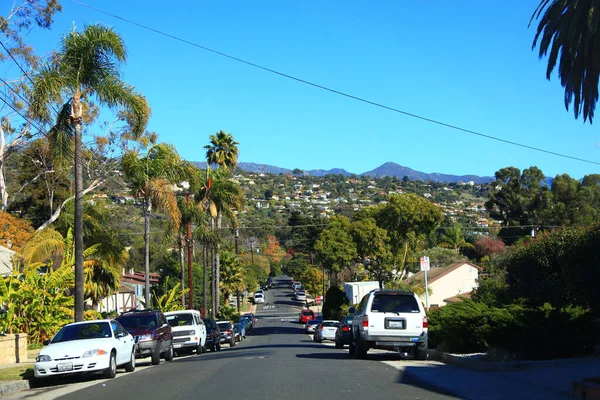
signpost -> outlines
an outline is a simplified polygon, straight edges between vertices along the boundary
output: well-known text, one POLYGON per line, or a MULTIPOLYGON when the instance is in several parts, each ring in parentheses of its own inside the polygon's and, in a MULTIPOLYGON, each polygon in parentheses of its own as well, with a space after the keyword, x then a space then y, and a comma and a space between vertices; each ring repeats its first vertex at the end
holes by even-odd
POLYGON ((428 287, 427 271, 431 270, 430 269, 430 264, 429 257, 427 256, 423 256, 421 257, 420 258, 420 269, 424 272, 425 292, 425 300, 426 310, 429 311, 428 287))

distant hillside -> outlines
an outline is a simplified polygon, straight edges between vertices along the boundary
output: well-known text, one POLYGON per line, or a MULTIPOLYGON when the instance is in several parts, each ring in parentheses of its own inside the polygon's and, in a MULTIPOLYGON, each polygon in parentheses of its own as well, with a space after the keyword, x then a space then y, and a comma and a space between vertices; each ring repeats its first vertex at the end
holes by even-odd
MULTIPOLYGON (((476 183, 488 183, 492 181, 494 177, 481 177, 474 175, 465 175, 461 176, 436 173, 426 173, 414 170, 391 162, 387 162, 374 170, 362 173, 361 175, 376 177, 394 176, 400 178, 407 176, 411 180, 417 180, 424 181, 429 180, 437 182, 467 182, 472 181, 476 183)), ((283 174, 292 173, 292 170, 270 165, 245 162, 239 162, 238 167, 248 172, 256 173, 283 174)), ((305 170, 303 174, 321 177, 331 174, 348 176, 355 175, 341 168, 335 168, 330 170, 314 169, 316 170, 305 170)), ((199 168, 206 169, 206 162, 194 162, 199 168)))
POLYGON ((411 180, 417 180, 424 181, 429 180, 437 182, 467 182, 472 181, 475 183, 489 183, 493 181, 493 177, 481 177, 474 175, 465 175, 461 176, 436 173, 426 173, 414 170, 391 162, 388 162, 375 169, 361 174, 373 177, 377 177, 394 176, 400 178, 406 176, 411 180))

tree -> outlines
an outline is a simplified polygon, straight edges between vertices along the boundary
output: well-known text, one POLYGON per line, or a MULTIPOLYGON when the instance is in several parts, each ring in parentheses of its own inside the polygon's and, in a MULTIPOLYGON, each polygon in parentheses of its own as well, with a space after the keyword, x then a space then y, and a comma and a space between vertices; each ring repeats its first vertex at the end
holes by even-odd
POLYGON ((172 231, 176 232, 179 228, 181 216, 173 189, 173 185, 181 182, 181 172, 182 162, 174 148, 166 144, 157 144, 150 147, 145 156, 141 156, 137 151, 130 151, 125 154, 122 159, 123 172, 130 181, 133 195, 143 201, 144 212, 145 272, 145 304, 150 304, 150 284, 149 280, 150 268, 150 223, 153 207, 165 213, 169 219, 172 231))
POLYGON ((239 143, 234 140, 232 135, 221 130, 215 134, 210 136, 210 144, 204 146, 206 152, 206 156, 208 164, 217 165, 222 168, 228 168, 232 173, 237 164, 238 160, 239 151, 238 147, 239 143))
POLYGON ((462 248, 473 248, 472 244, 466 241, 465 237, 459 225, 455 225, 444 231, 441 238, 439 245, 442 247, 453 249, 458 254, 462 248))
POLYGON ((491 258, 494 256, 503 254, 506 250, 506 246, 502 240, 498 238, 485 235, 480 237, 476 240, 474 245, 479 258, 486 257, 491 258))
POLYGON ((229 251, 222 251, 220 259, 221 263, 221 277, 220 284, 225 303, 227 304, 230 295, 244 290, 244 271, 237 256, 233 253, 229 251))
POLYGON ((389 245, 389 238, 386 230, 377 226, 375 219, 371 218, 365 218, 352 223, 351 230, 351 234, 356 245, 356 249, 358 262, 362 263, 367 270, 372 273, 376 280, 379 282, 380 288, 383 288, 383 283, 389 279, 393 266, 392 255, 389 245))
POLYGON ((74 223, 75 249, 75 321, 83 320, 84 277, 83 270, 83 189, 82 148, 83 104, 94 95, 99 104, 114 109, 125 110, 125 116, 135 138, 141 136, 145 130, 150 112, 146 99, 135 91, 133 87, 120 80, 117 66, 126 60, 126 52, 123 40, 113 29, 99 25, 88 25, 81 34, 75 30, 63 37, 61 50, 53 60, 41 67, 34 80, 31 105, 31 113, 42 121, 51 119, 53 102, 61 102, 63 97, 67 99, 61 108, 53 132, 64 135, 74 135, 75 212, 74 223))
POLYGON ((554 69, 558 64, 558 73, 564 92, 564 101, 567 111, 572 102, 575 119, 582 113, 585 121, 593 122, 594 112, 598 96, 598 88, 600 72, 600 65, 597 60, 600 55, 596 44, 600 39, 600 12, 596 1, 561 0, 542 0, 531 17, 530 24, 537 18, 539 22, 532 47, 536 48, 539 39, 539 59, 548 55, 548 62, 545 76, 549 80, 554 69))
POLYGON ((13 216, 5 212, 0 211, 0 245, 4 246, 18 252, 21 248, 29 239, 33 234, 33 229, 31 225, 28 221, 13 216))
POLYGON ((321 233, 315 245, 318 260, 334 276, 343 269, 349 267, 357 258, 357 247, 353 240, 351 231, 352 227, 349 219, 342 216, 331 218, 327 227, 321 233))

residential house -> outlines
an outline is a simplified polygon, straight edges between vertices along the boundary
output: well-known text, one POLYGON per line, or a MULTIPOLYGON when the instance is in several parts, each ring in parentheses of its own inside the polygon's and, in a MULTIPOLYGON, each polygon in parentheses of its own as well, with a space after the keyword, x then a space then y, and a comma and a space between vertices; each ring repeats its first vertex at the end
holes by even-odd
POLYGON ((13 270, 13 257, 15 252, 6 247, 0 246, 0 275, 5 276, 11 275, 13 270))
MULTIPOLYGON (((145 272, 135 272, 131 269, 128 273, 123 273, 120 280, 121 285, 118 292, 102 300, 98 306, 100 312, 109 312, 116 311, 119 313, 135 308, 144 308, 143 304, 145 283, 145 272)), ((158 285, 160 281, 160 274, 156 273, 150 273, 150 286, 158 285)))
MULTIPOLYGON (((428 287, 430 291, 429 302, 429 307, 438 307, 446 305, 453 301, 456 296, 464 296, 478 287, 478 282, 479 272, 484 269, 467 261, 463 261, 454 263, 444 267, 431 268, 427 273, 428 277, 428 287)), ((416 274, 408 278, 406 282, 424 282, 424 272, 421 271, 416 274)), ((425 294, 422 294, 421 299, 425 304, 425 294)))

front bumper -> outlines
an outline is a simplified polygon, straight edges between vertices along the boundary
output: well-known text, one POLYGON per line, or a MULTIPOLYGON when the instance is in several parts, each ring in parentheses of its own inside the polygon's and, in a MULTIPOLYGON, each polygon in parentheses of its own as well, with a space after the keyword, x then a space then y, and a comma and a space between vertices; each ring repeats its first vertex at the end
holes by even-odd
POLYGON ((90 372, 100 372, 105 370, 109 367, 110 355, 106 355, 82 358, 76 358, 68 360, 37 362, 34 365, 34 376, 37 378, 45 378, 55 376, 61 376, 71 374, 90 372))
POLYGON ((187 336, 185 337, 174 337, 173 340, 173 348, 177 350, 177 349, 188 348, 194 348, 198 346, 199 342, 194 336, 187 336))
POLYGON ((137 343, 137 346, 135 356, 137 358, 144 358, 149 357, 154 353, 155 349, 159 346, 159 342, 156 340, 152 340, 150 341, 141 341, 137 343))

